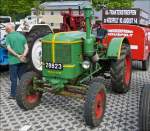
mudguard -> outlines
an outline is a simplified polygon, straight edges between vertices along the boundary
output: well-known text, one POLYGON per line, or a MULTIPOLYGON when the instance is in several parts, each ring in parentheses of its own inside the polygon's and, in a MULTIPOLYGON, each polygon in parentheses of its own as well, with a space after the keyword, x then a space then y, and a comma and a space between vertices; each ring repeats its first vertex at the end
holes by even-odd
POLYGON ((107 57, 111 59, 120 59, 120 55, 121 49, 123 43, 128 44, 129 44, 128 39, 124 37, 119 37, 121 38, 113 38, 110 43, 108 47, 107 53, 107 57))

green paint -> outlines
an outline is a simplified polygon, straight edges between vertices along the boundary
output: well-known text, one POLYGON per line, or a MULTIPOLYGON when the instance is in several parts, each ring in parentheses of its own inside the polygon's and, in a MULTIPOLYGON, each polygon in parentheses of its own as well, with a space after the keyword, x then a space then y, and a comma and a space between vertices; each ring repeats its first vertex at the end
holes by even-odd
POLYGON ((81 83, 79 84, 83 83, 93 77, 94 74, 101 70, 101 67, 99 67, 99 68, 93 71, 86 76, 78 82, 81 83))
POLYGON ((104 60, 109 61, 110 59, 119 58, 120 54, 119 55, 119 51, 121 48, 124 38, 114 38, 110 43, 108 49, 101 44, 98 45, 97 41, 96 43, 96 38, 97 37, 92 34, 91 33, 91 29, 90 20, 92 16, 92 10, 91 6, 87 6, 84 8, 84 12, 86 20, 86 28, 87 32, 74 31, 68 32, 63 32, 54 34, 50 34, 42 38, 42 61, 43 63, 42 76, 44 78, 36 83, 40 82, 44 84, 46 83, 48 86, 56 91, 61 91, 74 80, 78 80, 75 84, 71 84, 76 88, 77 84, 80 87, 82 83, 94 77, 94 74, 98 73, 102 70, 101 64, 100 62, 94 63, 92 63, 92 58, 95 52, 96 53, 98 54, 101 60, 104 60), (45 65, 46 62, 55 63, 59 63, 63 64, 63 69, 61 70, 47 69, 45 65), (91 63, 90 69, 85 70, 82 66, 85 56, 86 58, 88 57, 91 63))
POLYGON ((86 21, 86 39, 90 39, 91 37, 91 32, 90 19, 92 15, 92 7, 88 5, 84 7, 84 14, 86 21))
POLYGON ((52 40, 52 34, 50 34, 46 36, 42 39, 42 53, 43 58, 42 59, 43 63, 50 62, 52 63, 52 58, 55 57, 55 63, 60 63, 64 65, 63 70, 46 69, 44 63, 43 66, 43 71, 42 69, 43 76, 47 78, 47 79, 51 79, 54 77, 60 79, 65 79, 70 80, 76 78, 82 74, 82 70, 81 64, 83 60, 82 51, 83 39, 86 35, 85 34, 87 33, 83 32, 81 32, 75 31, 77 32, 63 33, 63 32, 56 35, 54 45, 54 56, 51 55, 53 55, 52 51, 53 51, 52 45, 53 47, 52 40))
POLYGON ((121 48, 124 38, 113 38, 111 41, 107 50, 107 54, 106 57, 111 58, 119 59, 120 55, 120 52, 119 51, 121 48))
POLYGON ((94 51, 95 37, 92 37, 91 34, 91 30, 90 19, 92 16, 92 7, 88 5, 89 6, 85 6, 84 9, 84 13, 86 21, 86 39, 84 41, 84 54, 89 57, 93 56, 94 51))

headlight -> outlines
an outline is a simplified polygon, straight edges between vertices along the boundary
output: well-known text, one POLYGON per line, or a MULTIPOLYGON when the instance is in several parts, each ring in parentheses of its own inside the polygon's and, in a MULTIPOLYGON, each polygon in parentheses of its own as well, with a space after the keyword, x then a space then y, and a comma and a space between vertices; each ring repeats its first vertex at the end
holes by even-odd
POLYGON ((88 61, 83 61, 82 66, 84 69, 89 69, 90 67, 90 62, 88 61))

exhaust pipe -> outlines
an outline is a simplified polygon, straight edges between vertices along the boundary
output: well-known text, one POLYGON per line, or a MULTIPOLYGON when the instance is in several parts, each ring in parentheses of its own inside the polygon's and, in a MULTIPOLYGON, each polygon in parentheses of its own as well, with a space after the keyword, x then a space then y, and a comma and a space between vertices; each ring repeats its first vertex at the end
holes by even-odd
POLYGON ((84 55, 88 57, 89 57, 93 56, 94 52, 94 48, 95 38, 91 36, 91 26, 90 21, 92 14, 92 7, 89 5, 88 5, 84 7, 84 14, 86 21, 86 37, 84 41, 84 55))

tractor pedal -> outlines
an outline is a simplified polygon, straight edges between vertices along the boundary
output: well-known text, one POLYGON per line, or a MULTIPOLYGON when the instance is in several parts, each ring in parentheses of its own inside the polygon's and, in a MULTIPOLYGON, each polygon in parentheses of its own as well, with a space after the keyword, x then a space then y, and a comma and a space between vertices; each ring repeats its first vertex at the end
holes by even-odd
POLYGON ((111 76, 110 73, 104 73, 104 78, 106 79, 110 79, 111 76))

